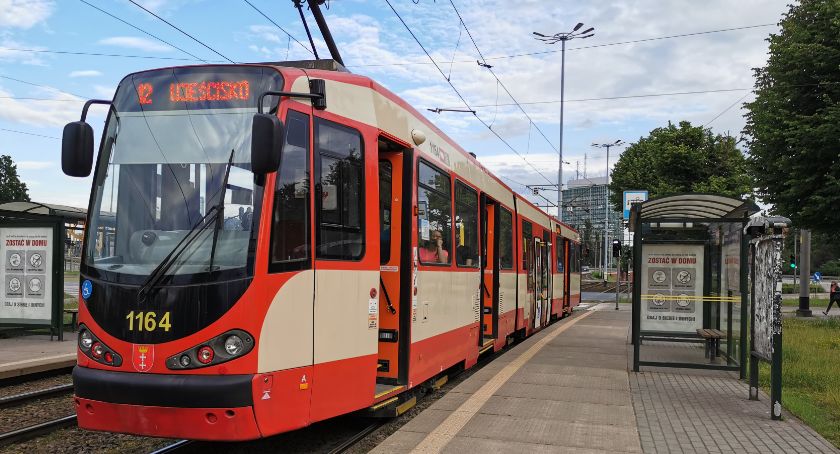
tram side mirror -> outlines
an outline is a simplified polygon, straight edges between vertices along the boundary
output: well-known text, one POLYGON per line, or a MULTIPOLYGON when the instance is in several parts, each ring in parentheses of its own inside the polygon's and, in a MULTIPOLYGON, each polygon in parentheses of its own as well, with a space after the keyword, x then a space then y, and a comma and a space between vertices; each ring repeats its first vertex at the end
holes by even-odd
POLYGON ((282 123, 276 115, 268 114, 258 113, 253 116, 252 130, 251 163, 253 173, 258 176, 263 176, 268 173, 278 170, 281 161, 282 149, 284 138, 284 127, 282 123))
POLYGON ((64 127, 62 139, 62 169, 66 175, 76 177, 86 177, 90 175, 93 161, 93 130, 91 126, 84 121, 70 122, 64 127))

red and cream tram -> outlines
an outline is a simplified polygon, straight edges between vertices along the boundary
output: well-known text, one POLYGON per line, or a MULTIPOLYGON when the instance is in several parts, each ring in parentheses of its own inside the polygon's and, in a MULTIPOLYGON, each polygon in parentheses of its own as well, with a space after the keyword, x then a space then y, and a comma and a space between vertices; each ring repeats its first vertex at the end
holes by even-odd
POLYGON ((244 440, 272 435, 364 408, 377 415, 398 414, 413 405, 415 389, 440 381, 449 370, 472 367, 482 353, 501 349, 514 337, 527 336, 570 312, 580 301, 579 234, 524 200, 400 98, 368 78, 336 70, 330 60, 292 66, 288 64, 175 67, 135 73, 123 79, 112 101, 89 101, 80 121, 65 126, 61 164, 68 175, 85 176, 94 171, 80 281, 78 365, 73 372, 78 423, 82 428, 156 436, 214 440, 244 440), (98 155, 94 156, 92 128, 83 121, 88 107, 94 103, 110 104, 98 155))

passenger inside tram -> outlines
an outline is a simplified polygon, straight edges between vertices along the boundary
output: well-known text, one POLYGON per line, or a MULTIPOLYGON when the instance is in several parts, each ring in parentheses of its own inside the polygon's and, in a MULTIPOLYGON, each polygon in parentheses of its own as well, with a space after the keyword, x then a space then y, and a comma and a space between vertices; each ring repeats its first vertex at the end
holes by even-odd
POLYGON ((421 248, 419 252, 421 262, 426 263, 431 263, 444 264, 449 262, 449 256, 447 251, 444 246, 442 233, 438 230, 432 230, 430 233, 430 238, 427 242, 425 247, 421 248))

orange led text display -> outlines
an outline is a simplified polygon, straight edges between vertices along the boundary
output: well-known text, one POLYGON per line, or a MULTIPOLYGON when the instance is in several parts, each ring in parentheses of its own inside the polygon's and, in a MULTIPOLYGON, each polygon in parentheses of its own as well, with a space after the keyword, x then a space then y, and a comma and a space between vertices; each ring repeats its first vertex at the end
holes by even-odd
POLYGON ((249 82, 245 80, 240 81, 210 81, 179 83, 174 83, 170 84, 170 101, 175 102, 229 101, 242 100, 248 100, 250 96, 249 82))

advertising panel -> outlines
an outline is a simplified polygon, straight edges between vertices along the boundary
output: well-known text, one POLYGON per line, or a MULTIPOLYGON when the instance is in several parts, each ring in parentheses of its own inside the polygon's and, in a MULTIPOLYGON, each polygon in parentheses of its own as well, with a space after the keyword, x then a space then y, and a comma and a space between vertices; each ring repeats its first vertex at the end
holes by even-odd
POLYGON ((704 245, 678 244, 671 245, 657 244, 642 244, 641 294, 641 330, 648 331, 695 333, 697 329, 702 327, 702 305, 703 291, 704 245))
POLYGON ((43 324, 49 323, 52 318, 52 298, 53 234, 53 227, 5 227, 0 229, 0 259, 5 260, 0 270, 0 281, 4 286, 1 294, 2 302, 0 306, 0 322, 43 324))
POLYGON ((629 190, 623 192, 623 219, 630 219, 630 211, 633 204, 643 202, 647 200, 649 194, 647 190, 629 190))

